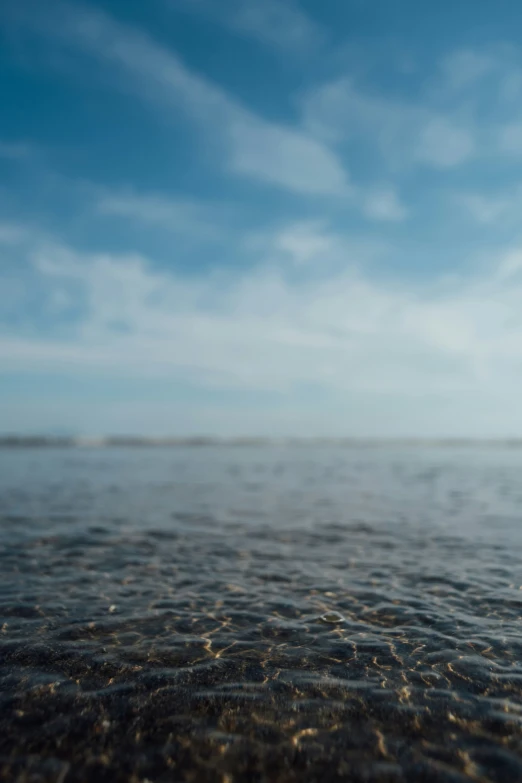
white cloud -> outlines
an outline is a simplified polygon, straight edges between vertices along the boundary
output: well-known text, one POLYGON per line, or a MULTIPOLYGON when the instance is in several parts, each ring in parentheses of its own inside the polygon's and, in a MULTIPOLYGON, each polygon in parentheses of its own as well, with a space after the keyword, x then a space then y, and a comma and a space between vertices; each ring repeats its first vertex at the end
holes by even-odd
POLYGON ((477 222, 486 225, 513 224, 517 225, 520 221, 520 217, 522 210, 522 185, 506 187, 503 191, 492 193, 470 192, 457 194, 454 199, 455 203, 462 207, 477 222))
POLYGON ((340 167, 336 158, 320 143, 299 132, 246 117, 232 123, 230 131, 234 146, 233 166, 236 171, 253 176, 258 179, 274 183, 295 191, 319 194, 348 195, 349 191, 345 173, 340 167))
POLYGON ((262 41, 280 48, 286 51, 293 49, 304 51, 317 44, 321 37, 320 33, 317 27, 302 11, 299 7, 288 0, 264 0, 263 4, 254 0, 242 0, 232 4, 231 24, 238 29, 252 35, 262 41))
POLYGON ((367 94, 357 89, 352 79, 342 77, 310 89, 304 96, 303 106, 305 125, 316 137, 332 142, 338 142, 352 138, 358 134, 375 134, 382 144, 390 133, 394 137, 402 123, 403 107, 398 106, 384 98, 367 94))
POLYGON ((41 245, 32 251, 41 297, 49 298, 73 280, 84 304, 76 324, 62 337, 52 332, 34 337, 16 335, 0 340, 0 359, 4 369, 64 369, 129 377, 182 377, 208 388, 271 390, 291 393, 302 384, 312 384, 339 394, 417 395, 500 394, 507 388, 522 390, 522 283, 520 251, 503 256, 488 272, 450 284, 436 281, 422 286, 396 282, 393 287, 372 279, 357 269, 357 258, 346 258, 343 269, 327 263, 340 252, 339 240, 320 226, 315 240, 311 224, 275 236, 271 257, 262 266, 237 276, 226 274, 188 279, 155 268, 139 256, 84 256, 64 247, 41 245), (324 258, 326 271, 291 280, 284 269, 288 252, 299 261, 307 261, 305 234, 315 242, 315 257, 324 258))
POLYGON ((289 256, 294 263, 301 264, 313 261, 319 261, 331 252, 334 241, 327 231, 323 223, 316 221, 309 221, 291 225, 285 228, 274 237, 274 245, 275 249, 289 256))
POLYGON ((437 168, 449 168, 460 164, 471 158, 475 150, 473 136, 469 131, 444 118, 433 118, 425 123, 420 131, 414 153, 416 158, 437 168))
POLYGON ((505 215, 510 206, 509 202, 502 198, 496 198, 488 197, 478 194, 467 194, 460 197, 460 201, 476 221, 480 223, 493 223, 505 215))
POLYGON ((520 274, 522 271, 522 249, 514 249, 506 254, 499 265, 498 274, 499 279, 504 282, 514 279, 515 281, 520 278, 520 274))
POLYGON ((518 156, 522 156, 522 122, 513 122, 501 127, 499 133, 499 144, 501 151, 518 156))
POLYGON ((199 201, 180 198, 169 198, 155 194, 145 194, 132 191, 113 192, 106 190, 101 194, 96 203, 96 208, 99 213, 111 217, 116 216, 160 227, 179 235, 196 236, 201 240, 214 240, 221 236, 228 210, 220 204, 208 205, 199 201))
POLYGON ((65 4, 57 1, 46 6, 44 14, 19 14, 19 22, 36 27, 39 33, 77 53, 81 52, 113 66, 123 75, 122 87, 136 91, 143 99, 161 106, 163 118, 165 109, 170 109, 170 117, 178 121, 180 108, 206 133, 219 140, 227 155, 229 168, 244 175, 300 193, 321 194, 342 192, 346 185, 346 175, 338 158, 324 145, 297 129, 267 122, 248 110, 217 86, 190 70, 176 54, 160 46, 145 34, 118 22, 101 12, 73 2, 65 4))
MULTIPOLYGON (((478 223, 489 224, 495 223, 502 218, 510 211, 512 204, 508 199, 501 197, 494 197, 476 193, 469 193, 458 195, 457 201, 478 223)), ((520 207, 520 200, 517 206, 520 207)))
MULTIPOLYGON (((516 46, 505 44, 486 45, 479 50, 465 49, 454 51, 442 59, 440 70, 440 79, 434 90, 435 97, 447 102, 448 99, 458 101, 463 99, 467 102, 489 104, 491 109, 490 116, 503 104, 505 109, 515 107, 522 94, 522 70, 520 66, 520 51, 516 46)), ((483 116, 483 121, 488 121, 483 116)))
POLYGON ((396 193, 392 188, 384 187, 369 192, 366 197, 363 204, 363 210, 367 217, 376 220, 396 222, 402 221, 407 218, 408 212, 396 193))
POLYGON ((475 153, 474 128, 461 123, 450 113, 445 114, 421 103, 408 103, 359 91, 350 78, 342 78, 311 90, 304 98, 304 112, 306 127, 317 137, 331 143, 342 143, 355 138, 378 146, 389 164, 394 168, 415 163, 420 163, 436 168, 446 168, 459 165, 475 153))
POLYGON ((522 96, 522 73, 519 50, 508 46, 490 46, 485 51, 457 50, 445 55, 424 82, 418 96, 411 93, 407 98, 356 84, 354 78, 344 75, 308 90, 304 94, 303 107, 306 126, 312 134, 330 144, 349 144, 355 141, 378 148, 385 161, 394 172, 419 164, 438 169, 451 169, 471 160, 503 153, 520 156, 522 152, 522 127, 517 107, 522 96))
POLYGON ((279 50, 286 55, 290 53, 309 54, 321 45, 324 36, 318 25, 307 16, 297 3, 290 0, 235 0, 223 0, 218 4, 208 0, 176 0, 170 4, 175 8, 203 14, 237 33, 254 39, 265 45, 279 50))
POLYGON ((444 89, 459 92, 474 86, 493 71, 498 69, 499 59, 491 53, 486 54, 466 49, 452 52, 442 60, 441 67, 444 89))

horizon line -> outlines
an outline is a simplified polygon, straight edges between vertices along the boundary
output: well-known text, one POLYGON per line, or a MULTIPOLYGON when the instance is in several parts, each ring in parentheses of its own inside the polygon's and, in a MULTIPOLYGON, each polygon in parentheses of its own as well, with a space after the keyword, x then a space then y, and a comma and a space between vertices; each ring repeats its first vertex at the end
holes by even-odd
POLYGON ((201 446, 275 446, 296 445, 311 446, 315 445, 376 446, 446 446, 451 447, 482 446, 522 448, 522 436, 505 437, 499 436, 490 437, 478 436, 287 436, 222 436, 202 435, 180 436, 113 435, 91 436, 65 435, 43 435, 39 434, 25 435, 10 433, 0 434, 0 448, 22 448, 57 447, 80 448, 201 446))

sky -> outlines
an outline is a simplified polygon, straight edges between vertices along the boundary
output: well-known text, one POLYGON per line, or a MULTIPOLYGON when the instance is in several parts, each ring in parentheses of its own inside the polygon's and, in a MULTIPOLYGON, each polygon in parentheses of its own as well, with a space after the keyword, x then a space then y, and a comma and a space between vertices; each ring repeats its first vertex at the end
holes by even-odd
POLYGON ((0 433, 402 437, 510 437, 522 435, 522 44, 522 6, 513 0, 440 0, 436 4, 409 0, 201 0, 3 0, 0 13, 0 433))

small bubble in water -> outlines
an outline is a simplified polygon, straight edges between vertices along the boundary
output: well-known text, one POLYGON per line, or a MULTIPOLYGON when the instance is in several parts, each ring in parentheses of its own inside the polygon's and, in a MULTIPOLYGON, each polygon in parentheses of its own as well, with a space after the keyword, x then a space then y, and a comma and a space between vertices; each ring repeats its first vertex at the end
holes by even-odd
POLYGON ((329 623, 340 623, 346 621, 343 615, 336 611, 330 611, 323 614, 320 619, 324 622, 329 623))

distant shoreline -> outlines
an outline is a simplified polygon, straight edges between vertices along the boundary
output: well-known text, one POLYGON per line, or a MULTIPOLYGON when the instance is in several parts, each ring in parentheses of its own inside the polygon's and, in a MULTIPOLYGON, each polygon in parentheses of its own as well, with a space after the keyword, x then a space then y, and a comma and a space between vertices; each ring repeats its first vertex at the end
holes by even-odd
POLYGON ((90 449, 119 448, 145 448, 192 447, 236 447, 299 446, 306 447, 326 445, 345 447, 368 448, 393 447, 454 447, 458 448, 475 447, 504 448, 522 448, 522 438, 385 438, 371 438, 341 437, 337 438, 319 437, 291 437, 285 438, 241 437, 223 438, 206 436, 156 438, 144 436, 61 437, 57 436, 23 435, 0 435, 0 449, 55 448, 90 449))

